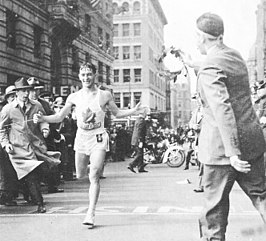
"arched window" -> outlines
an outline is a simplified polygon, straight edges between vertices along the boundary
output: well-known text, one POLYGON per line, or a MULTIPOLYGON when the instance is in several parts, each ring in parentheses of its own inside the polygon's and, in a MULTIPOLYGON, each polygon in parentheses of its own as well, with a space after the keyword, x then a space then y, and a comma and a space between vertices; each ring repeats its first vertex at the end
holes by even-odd
POLYGON ((140 12, 140 2, 139 1, 135 1, 133 5, 133 14, 140 14, 141 10, 140 12))
POLYGON ((114 3, 112 4, 113 14, 117 14, 118 12, 118 4, 116 3, 114 3))
POLYGON ((123 2, 122 7, 124 13, 128 13, 129 11, 129 3, 127 2, 123 2))

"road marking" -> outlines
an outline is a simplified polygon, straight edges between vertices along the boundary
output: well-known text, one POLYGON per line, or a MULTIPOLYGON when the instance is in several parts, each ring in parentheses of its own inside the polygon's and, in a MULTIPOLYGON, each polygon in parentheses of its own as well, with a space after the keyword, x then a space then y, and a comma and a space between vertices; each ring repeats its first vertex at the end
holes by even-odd
POLYGON ((87 211, 88 207, 81 207, 77 208, 69 212, 71 214, 81 213, 85 211, 87 211))
POLYGON ((149 207, 148 207, 140 206, 142 207, 137 207, 131 212, 134 213, 144 213, 148 212, 149 207))
MULTIPOLYGON (((100 206, 96 208, 96 213, 105 215, 126 214, 126 215, 133 214, 162 215, 199 215, 202 209, 202 206, 181 207, 175 206, 163 206, 159 207, 147 206, 136 206, 138 207, 130 206, 100 206)), ((71 215, 76 214, 85 214, 88 208, 87 206, 83 206, 79 207, 75 206, 61 206, 59 207, 50 207, 52 208, 47 207, 47 211, 46 214, 67 214, 71 215)), ((255 210, 240 210, 236 208, 231 206, 230 210, 230 214, 235 215, 258 215, 258 212, 255 210)), ((26 214, 15 214, 13 215, 26 215, 33 214, 37 211, 29 210, 25 210, 26 214)), ((0 216, 12 216, 13 214, 4 214, 0 214, 0 216)), ((14 213, 16 209, 13 209, 12 213, 14 213)), ((21 208, 20 211, 21 213, 21 208)))

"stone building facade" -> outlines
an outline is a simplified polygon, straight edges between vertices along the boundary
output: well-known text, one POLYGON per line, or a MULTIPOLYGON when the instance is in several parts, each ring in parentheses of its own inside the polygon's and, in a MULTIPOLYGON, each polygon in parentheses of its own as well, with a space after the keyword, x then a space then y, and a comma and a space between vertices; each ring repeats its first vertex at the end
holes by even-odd
POLYGON ((80 64, 89 61, 96 65, 98 72, 98 78, 99 84, 107 88, 111 84, 113 59, 112 54, 112 0, 100 0, 96 1, 84 0, 77 0, 73 1, 67 0, 0 0, 0 52, 2 60, 0 63, 0 85, 2 93, 6 86, 13 84, 18 77, 25 76, 36 76, 45 86, 45 90, 52 91, 56 95, 66 96, 71 92, 78 90, 80 87, 80 83, 78 79, 78 71, 80 64))
POLYGON ((265 30, 266 22, 266 0, 261 0, 260 5, 259 3, 256 13, 257 21, 257 33, 256 40, 250 51, 248 60, 247 61, 248 71, 249 69, 250 84, 252 85, 256 82, 258 82, 265 79, 266 75, 266 34, 265 30))

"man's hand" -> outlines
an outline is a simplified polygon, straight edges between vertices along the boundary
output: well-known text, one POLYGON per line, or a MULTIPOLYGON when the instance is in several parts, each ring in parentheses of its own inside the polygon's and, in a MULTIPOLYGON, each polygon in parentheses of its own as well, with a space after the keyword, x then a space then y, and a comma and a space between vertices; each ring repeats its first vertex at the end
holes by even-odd
POLYGON ((233 156, 231 157, 230 158, 230 162, 232 167, 234 167, 234 169, 240 172, 245 173, 249 173, 247 172, 251 171, 251 165, 246 161, 240 160, 238 156, 233 156))
POLYGON ((4 145, 6 146, 4 147, 6 152, 10 154, 13 153, 14 149, 13 151, 13 148, 11 144, 6 144, 8 145, 4 145))
POLYGON ((139 142, 139 148, 143 148, 143 142, 139 142))
POLYGON ((42 122, 43 121, 43 117, 42 119, 43 115, 41 111, 39 111, 39 112, 33 115, 33 123, 36 124, 39 122, 42 122))

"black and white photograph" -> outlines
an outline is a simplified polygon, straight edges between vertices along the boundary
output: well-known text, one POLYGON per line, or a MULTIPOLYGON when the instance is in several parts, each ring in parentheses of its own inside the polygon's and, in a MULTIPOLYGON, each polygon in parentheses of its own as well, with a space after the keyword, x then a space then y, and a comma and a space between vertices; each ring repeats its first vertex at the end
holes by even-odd
POLYGON ((0 0, 0 237, 1 241, 200 241, 265 241, 266 237, 266 0, 35 0, 0 0))

